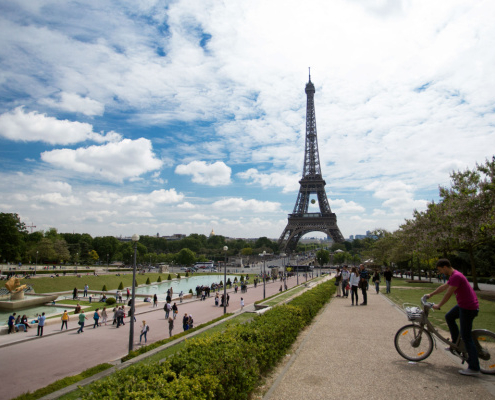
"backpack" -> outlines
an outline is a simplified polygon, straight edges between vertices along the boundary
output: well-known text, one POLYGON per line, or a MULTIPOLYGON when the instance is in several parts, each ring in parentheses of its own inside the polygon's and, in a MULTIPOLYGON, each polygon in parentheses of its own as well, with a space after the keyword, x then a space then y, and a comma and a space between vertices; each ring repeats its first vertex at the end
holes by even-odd
POLYGON ((146 327, 146 332, 149 332, 150 328, 148 324, 146 327))

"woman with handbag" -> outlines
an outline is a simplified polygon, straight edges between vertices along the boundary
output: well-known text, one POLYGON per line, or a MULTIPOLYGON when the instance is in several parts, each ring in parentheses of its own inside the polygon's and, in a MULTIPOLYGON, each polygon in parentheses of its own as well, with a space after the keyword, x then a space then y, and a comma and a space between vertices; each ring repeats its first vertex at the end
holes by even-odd
POLYGON ((358 288, 360 280, 360 276, 356 268, 357 267, 352 267, 351 271, 350 278, 351 296, 352 306, 354 306, 354 296, 356 301, 356 306, 358 306, 358 288))

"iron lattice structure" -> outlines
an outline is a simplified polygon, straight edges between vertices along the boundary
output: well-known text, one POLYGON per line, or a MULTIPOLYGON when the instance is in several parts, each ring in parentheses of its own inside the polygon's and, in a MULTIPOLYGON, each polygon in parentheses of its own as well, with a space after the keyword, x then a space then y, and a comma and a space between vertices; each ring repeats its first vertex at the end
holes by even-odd
POLYGON ((344 238, 337 224, 337 217, 331 210, 325 190, 326 183, 322 176, 319 157, 314 100, 315 88, 309 75, 309 81, 306 85, 305 91, 307 95, 306 133, 304 162, 302 179, 299 181, 300 185, 300 189, 293 212, 288 217, 288 223, 278 242, 280 249, 287 252, 294 251, 301 237, 310 232, 315 231, 323 232, 332 238, 336 242, 343 242, 344 238), (311 199, 311 195, 316 195, 320 211, 316 213, 309 213, 308 210, 311 199))

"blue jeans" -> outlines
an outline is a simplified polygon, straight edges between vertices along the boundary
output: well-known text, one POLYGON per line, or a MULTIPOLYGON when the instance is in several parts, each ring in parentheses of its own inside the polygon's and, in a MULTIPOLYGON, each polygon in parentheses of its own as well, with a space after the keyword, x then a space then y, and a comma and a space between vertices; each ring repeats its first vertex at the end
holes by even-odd
POLYGON ((386 293, 390 293, 391 281, 386 280, 386 293))
POLYGON ((147 340, 147 331, 143 332, 140 334, 140 342, 141 344, 141 340, 144 335, 145 341, 146 344, 147 340))
POLYGON ((476 347, 472 338, 472 327, 474 318, 478 315, 478 310, 470 310, 462 308, 457 305, 456 304, 445 316, 451 335, 452 341, 456 343, 459 336, 459 329, 456 322, 456 318, 460 320, 460 333, 469 357, 467 361, 469 369, 476 371, 480 371, 479 361, 476 347))
POLYGON ((342 286, 343 296, 347 297, 348 295, 349 294, 347 289, 346 288, 347 285, 349 281, 347 280, 343 280, 342 282, 342 286))

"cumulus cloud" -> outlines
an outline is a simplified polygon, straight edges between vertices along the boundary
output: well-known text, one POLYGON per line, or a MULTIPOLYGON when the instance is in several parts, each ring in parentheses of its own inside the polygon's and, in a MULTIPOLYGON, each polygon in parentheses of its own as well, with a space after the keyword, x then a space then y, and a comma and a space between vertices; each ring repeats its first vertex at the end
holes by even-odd
POLYGON ((211 186, 224 186, 231 183, 231 168, 227 166, 224 162, 217 162, 210 164, 203 161, 193 161, 185 165, 183 164, 177 166, 174 173, 181 175, 191 175, 194 183, 204 184, 211 186))
POLYGON ((220 200, 216 201, 212 204, 213 208, 226 211, 233 212, 248 211, 265 213, 272 212, 280 211, 280 203, 276 202, 263 201, 259 201, 254 199, 245 200, 241 198, 227 198, 220 200))
POLYGON ((254 184, 257 184, 264 188, 281 187, 283 193, 289 192, 296 191, 300 188, 299 182, 300 176, 293 174, 291 175, 279 172, 269 173, 270 174, 263 173, 259 171, 255 168, 251 168, 246 171, 238 173, 237 176, 254 184))
POLYGON ((91 146, 74 150, 70 149, 64 149, 48 151, 41 153, 41 159, 46 162, 56 167, 76 171, 80 173, 91 175, 95 175, 105 179, 121 182, 126 179, 138 177, 145 173, 159 169, 162 165, 162 161, 156 158, 153 152, 151 142, 147 139, 142 138, 135 140, 125 139, 119 142, 110 143, 100 146, 91 146))
POLYGON ((33 111, 26 113, 23 107, 18 107, 13 110, 0 115, 0 135, 7 139, 15 141, 32 142, 40 141, 54 145, 58 144, 63 145, 67 145, 81 142, 89 140, 101 143, 111 141, 120 140, 121 136, 114 132, 110 132, 106 135, 99 134, 94 132, 92 125, 75 121, 61 120, 33 111))
POLYGON ((88 97, 83 97, 75 93, 69 93, 63 92, 58 95, 59 100, 57 101, 49 98, 40 100, 42 104, 46 104, 52 107, 71 112, 80 113, 89 116, 100 116, 104 114, 104 110, 105 108, 103 104, 99 102, 88 97))
POLYGON ((55 192, 51 193, 47 193, 33 196, 33 202, 47 203, 56 205, 61 206, 77 206, 81 204, 81 200, 74 196, 65 196, 60 193, 55 192))

